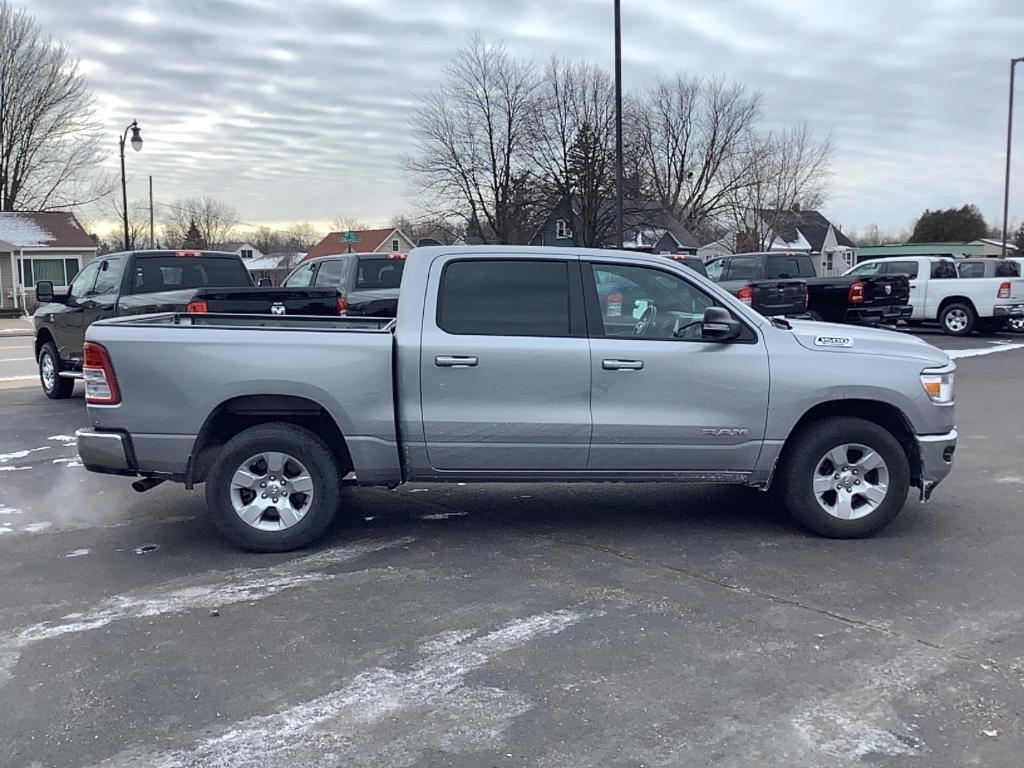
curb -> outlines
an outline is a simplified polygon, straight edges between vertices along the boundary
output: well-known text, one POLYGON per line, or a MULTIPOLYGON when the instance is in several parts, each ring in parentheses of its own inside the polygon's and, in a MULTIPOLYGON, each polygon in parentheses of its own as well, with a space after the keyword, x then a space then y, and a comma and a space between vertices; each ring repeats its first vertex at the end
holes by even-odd
POLYGON ((30 337, 34 336, 34 332, 28 328, 24 330, 0 330, 0 339, 16 337, 30 337))

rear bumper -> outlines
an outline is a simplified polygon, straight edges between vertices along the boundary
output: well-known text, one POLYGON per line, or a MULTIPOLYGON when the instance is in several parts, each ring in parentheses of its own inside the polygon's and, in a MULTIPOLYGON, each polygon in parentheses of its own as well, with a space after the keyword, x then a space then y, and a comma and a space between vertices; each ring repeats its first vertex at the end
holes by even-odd
POLYGON ((846 322, 855 323, 905 320, 911 318, 914 308, 910 305, 895 305, 883 307, 849 308, 846 312, 846 322))
POLYGON ((921 465, 920 470, 919 484, 921 501, 927 501, 932 491, 952 470, 954 454, 957 442, 958 434, 955 429, 946 434, 918 436, 916 438, 921 465))
POLYGON ((125 434, 117 432, 102 432, 89 428, 77 430, 76 435, 78 453, 84 467, 90 471, 101 473, 132 476, 136 474, 130 438, 125 434))
POLYGON ((995 306, 993 314, 994 317, 1017 317, 1024 316, 1024 303, 1020 304, 995 306))

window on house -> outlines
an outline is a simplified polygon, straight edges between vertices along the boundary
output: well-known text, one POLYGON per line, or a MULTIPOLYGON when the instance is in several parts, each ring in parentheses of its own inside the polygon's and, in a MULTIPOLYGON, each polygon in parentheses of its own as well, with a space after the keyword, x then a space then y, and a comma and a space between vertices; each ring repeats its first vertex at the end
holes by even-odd
POLYGON ((556 222, 556 239, 572 239, 572 233, 567 220, 563 219, 558 219, 556 222))
POLYGON ((56 286, 68 286, 79 270, 78 259, 65 259, 61 258, 53 259, 31 258, 27 257, 18 261, 20 282, 27 288, 33 288, 38 281, 49 280, 56 286))
POLYGON ((250 249, 241 249, 240 254, 242 259, 247 259, 252 258, 254 252, 250 249))
POLYGON ((398 238, 392 239, 391 244, 391 252, 398 252, 400 249, 400 242, 398 238))
POLYGON ((825 253, 824 268, 826 272, 831 272, 834 268, 834 252, 830 251, 825 253))

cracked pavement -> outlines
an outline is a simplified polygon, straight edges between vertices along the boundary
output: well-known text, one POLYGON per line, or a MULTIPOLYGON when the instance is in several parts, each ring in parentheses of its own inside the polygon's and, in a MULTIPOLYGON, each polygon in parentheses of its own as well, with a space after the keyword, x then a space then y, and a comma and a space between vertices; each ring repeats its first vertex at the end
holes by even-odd
POLYGON ((347 491, 345 512, 321 547, 287 555, 251 555, 226 546, 205 518, 200 494, 167 484, 141 496, 130 491, 126 480, 91 475, 76 466, 66 437, 86 421, 82 401, 48 402, 34 389, 3 391, 0 415, 0 476, 0 678, 0 763, 12 766, 629 766, 1018 766, 1024 745, 1024 572, 1024 478, 1020 399, 1024 378, 1024 350, 960 360, 958 467, 925 507, 912 500, 892 527, 869 541, 829 541, 806 535, 756 491, 699 486, 433 486, 347 491))

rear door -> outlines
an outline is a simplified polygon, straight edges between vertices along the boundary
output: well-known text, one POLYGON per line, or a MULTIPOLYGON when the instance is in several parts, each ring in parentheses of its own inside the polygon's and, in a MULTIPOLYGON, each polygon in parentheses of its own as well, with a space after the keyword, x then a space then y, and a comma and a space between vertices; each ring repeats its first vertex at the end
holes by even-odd
POLYGON ((769 394, 768 359, 765 346, 754 329, 746 328, 742 339, 722 344, 702 341, 699 324, 706 308, 718 302, 685 277, 651 266, 593 263, 584 263, 583 273, 591 337, 592 414, 593 426, 589 470, 622 473, 660 471, 751 471, 756 463, 765 429, 769 394), (601 299, 604 295, 621 295, 622 304, 601 299))
POLYGON ((421 335, 421 410, 427 453, 432 468, 445 471, 503 471, 533 473, 586 470, 590 437, 590 351, 585 329, 577 258, 561 256, 549 258, 507 258, 439 259, 431 265, 421 335))

